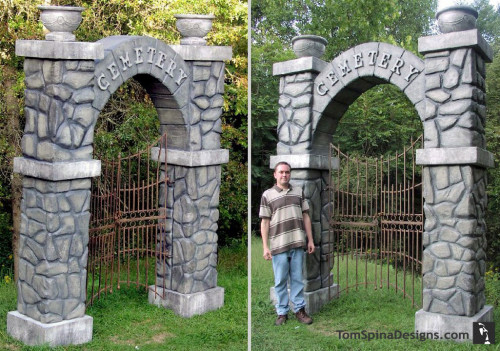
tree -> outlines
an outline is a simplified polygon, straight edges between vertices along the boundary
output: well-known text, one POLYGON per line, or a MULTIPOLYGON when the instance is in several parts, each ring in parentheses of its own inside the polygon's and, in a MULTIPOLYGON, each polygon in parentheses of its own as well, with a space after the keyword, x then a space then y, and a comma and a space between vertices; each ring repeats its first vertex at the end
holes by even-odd
POLYGON ((486 236, 488 245, 487 252, 488 262, 492 270, 500 268, 500 240, 498 234, 500 231, 500 219, 497 217, 500 210, 500 170, 498 166, 500 162, 500 64, 500 5, 496 9, 486 0, 476 0, 472 6, 477 9, 479 14, 477 23, 477 27, 492 47, 495 53, 492 63, 487 65, 486 80, 486 102, 487 112, 485 132, 486 132, 487 150, 494 154, 496 167, 488 170, 488 186, 487 190, 488 200, 487 210, 485 216, 487 228, 486 236))

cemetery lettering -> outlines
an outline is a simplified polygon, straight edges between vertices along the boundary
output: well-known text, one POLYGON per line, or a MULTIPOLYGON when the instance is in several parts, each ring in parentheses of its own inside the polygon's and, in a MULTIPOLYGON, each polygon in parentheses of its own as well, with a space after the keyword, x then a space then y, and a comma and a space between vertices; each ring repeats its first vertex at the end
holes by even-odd
POLYGON ((355 53, 351 59, 346 59, 337 64, 338 73, 333 70, 330 71, 327 76, 328 82, 322 81, 318 84, 316 89, 318 94, 322 96, 326 95, 329 91, 328 84, 332 87, 336 85, 340 80, 339 76, 344 77, 354 69, 358 69, 366 66, 377 66, 384 69, 388 69, 395 74, 402 75, 407 82, 410 82, 421 72, 411 64, 407 64, 401 57, 394 57, 391 53, 385 52, 381 53, 372 49, 371 51, 355 53))
POLYGON ((107 71, 98 74, 97 83, 100 89, 104 91, 107 90, 110 85, 110 79, 113 81, 117 79, 120 75, 119 69, 123 72, 131 68, 133 64, 137 65, 145 62, 155 66, 165 71, 165 79, 168 75, 172 80, 173 78, 178 87, 180 86, 188 76, 187 75, 182 68, 177 68, 178 64, 175 59, 176 57, 170 57, 164 52, 153 47, 148 47, 146 50, 142 47, 135 47, 132 53, 132 62, 128 52, 126 52, 125 56, 119 56, 120 62, 113 61, 111 64, 106 67, 107 71))

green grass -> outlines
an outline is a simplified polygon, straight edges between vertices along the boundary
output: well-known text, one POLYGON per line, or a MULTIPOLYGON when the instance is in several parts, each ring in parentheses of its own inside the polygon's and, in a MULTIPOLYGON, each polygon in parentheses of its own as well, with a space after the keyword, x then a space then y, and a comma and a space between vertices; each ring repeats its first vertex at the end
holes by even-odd
MULTIPOLYGON (((243 246, 230 248, 219 248, 218 285, 225 289, 224 306, 220 309, 190 318, 184 318, 177 316, 171 311, 148 304, 147 292, 133 288, 123 288, 105 296, 88 309, 86 313, 93 317, 93 340, 85 345, 54 348, 50 350, 247 350, 247 249, 243 246)), ((0 321, 0 350, 49 350, 49 347, 28 347, 8 336, 6 332, 6 315, 8 311, 16 310, 16 290, 14 284, 0 283, 0 315, 4 316, 0 321)))
POLYGON ((346 253, 339 258, 335 256, 333 272, 335 282, 341 287, 341 294, 346 294, 351 292, 371 290, 388 290, 402 297, 404 293, 410 303, 413 298, 413 303, 415 308, 421 308, 422 302, 422 280, 420 275, 414 267, 413 272, 410 265, 406 271, 401 270, 401 264, 397 270, 392 264, 387 264, 387 258, 374 260, 375 259, 364 259, 354 254, 346 253))
MULTIPOLYGON (((393 333, 397 330, 406 333, 413 333, 416 308, 412 307, 411 300, 402 298, 401 294, 389 289, 374 290, 373 287, 361 288, 357 291, 351 291, 331 301, 317 313, 313 315, 314 323, 310 325, 299 324, 291 312, 289 320, 284 326, 276 327, 274 323, 276 316, 274 307, 269 300, 269 290, 273 283, 273 275, 271 263, 262 259, 262 246, 260 238, 252 237, 252 259, 251 263, 252 285, 251 289, 252 325, 252 349, 261 351, 270 350, 420 350, 475 350, 482 346, 469 343, 457 343, 453 341, 417 340, 349 340, 339 338, 339 330, 351 332, 393 333)), ((493 315, 496 323, 496 335, 500 335, 500 315, 497 307, 493 315)), ((494 350, 500 350, 500 342, 488 348, 494 350)))

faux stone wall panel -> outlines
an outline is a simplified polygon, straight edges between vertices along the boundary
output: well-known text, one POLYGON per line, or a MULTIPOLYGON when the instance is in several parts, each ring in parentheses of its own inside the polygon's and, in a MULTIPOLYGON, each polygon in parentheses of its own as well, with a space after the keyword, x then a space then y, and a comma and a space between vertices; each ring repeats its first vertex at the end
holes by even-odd
POLYGON ((21 207, 23 213, 21 217, 19 262, 18 299, 18 311, 44 323, 51 323, 83 316, 85 312, 87 249, 89 236, 90 179, 54 182, 25 177, 23 183, 23 197, 21 207))
POLYGON ((477 55, 473 49, 458 49, 451 51, 446 51, 426 55, 425 64, 426 83, 425 88, 426 104, 425 111, 424 134, 426 148, 447 147, 463 147, 474 146, 485 148, 484 126, 485 94, 484 79, 485 81, 484 60, 477 55))
POLYGON ((310 150, 311 144, 311 121, 313 90, 313 83, 317 74, 307 72, 282 77, 280 81, 280 93, 278 121, 279 150, 278 154, 305 153, 310 150))
POLYGON ((221 177, 221 166, 193 167, 169 166, 167 168, 167 174, 172 183, 168 190, 167 203, 161 205, 166 207, 171 219, 165 229, 165 238, 171 257, 163 261, 157 261, 157 285, 177 292, 186 294, 204 291, 217 286, 217 234, 219 214, 218 208, 221 177))
POLYGON ((193 71, 193 78, 191 82, 191 100, 189 104, 190 128, 190 142, 189 146, 190 150, 212 150, 220 148, 220 135, 222 132, 220 120, 222 114, 224 85, 224 62, 215 62, 193 61, 195 62, 188 62, 193 71))
POLYGON ((437 166, 424 168, 424 196, 425 202, 424 209, 426 217, 423 240, 424 250, 423 256, 424 310, 432 312, 455 315, 474 316, 485 304, 484 289, 485 254, 486 242, 485 238, 486 228, 484 218, 484 213, 486 206, 486 169, 468 166, 437 166))
POLYGON ((22 143, 24 157, 36 158, 43 161, 61 161, 90 159, 92 152, 92 141, 93 127, 97 119, 99 111, 92 107, 91 103, 95 96, 93 92, 94 81, 93 77, 94 61, 58 61, 26 58, 24 67, 26 75, 25 103, 28 108, 26 112, 27 121, 22 143))
POLYGON ((291 184, 302 187, 310 208, 309 213, 312 224, 313 237, 316 249, 314 255, 306 254, 304 273, 305 287, 305 291, 313 291, 328 286, 330 272, 333 267, 333 259, 327 258, 329 239, 328 230, 323 230, 325 218, 329 217, 328 194, 325 190, 327 186, 328 171, 294 169, 292 172, 292 177, 291 184))

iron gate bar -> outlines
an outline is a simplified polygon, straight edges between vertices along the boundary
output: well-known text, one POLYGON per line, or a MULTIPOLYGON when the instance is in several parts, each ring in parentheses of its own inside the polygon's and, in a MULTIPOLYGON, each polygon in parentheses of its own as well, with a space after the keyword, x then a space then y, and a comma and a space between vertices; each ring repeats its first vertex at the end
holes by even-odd
POLYGON ((338 295, 343 291, 348 292, 353 289, 358 290, 360 286, 372 285, 375 289, 394 288, 396 292, 401 291, 403 296, 411 299, 412 305, 417 306, 415 299, 415 281, 421 269, 421 244, 423 225, 422 181, 416 182, 415 150, 422 141, 422 136, 410 143, 409 147, 391 157, 382 157, 371 160, 346 155, 337 147, 330 145, 329 197, 331 214, 329 219, 330 231, 327 256, 329 267, 336 261, 336 279, 341 288, 336 291, 338 295), (333 170, 331 159, 336 156, 339 160, 339 170, 333 170), (369 276, 369 261, 373 262, 373 278, 369 276), (408 284, 411 275, 411 292, 408 284), (364 260, 364 265, 360 266, 360 260, 364 260), (345 275, 344 282, 340 279, 345 275), (412 157, 406 157, 409 152, 412 157), (344 268, 339 267, 342 262, 344 268))
MULTIPOLYGON (((95 299, 99 299, 103 293, 111 293, 115 284, 118 289, 123 285, 149 288, 150 258, 154 257, 156 265, 172 260, 173 252, 169 252, 173 238, 170 230, 170 238, 166 237, 166 221, 167 217, 166 204, 168 178, 166 174, 166 134, 164 134, 152 144, 143 150, 125 157, 118 156, 117 160, 101 160, 102 170, 101 176, 93 180, 91 200, 91 215, 89 235, 89 260, 87 282, 90 287, 90 293, 87 299, 87 304, 92 304, 95 299), (159 146, 159 159, 151 159, 151 148, 159 146), (142 273, 141 264, 145 265, 142 273)), ((155 267, 154 293, 158 296, 155 267)), ((161 288, 165 289, 165 280, 163 276, 161 288)))

